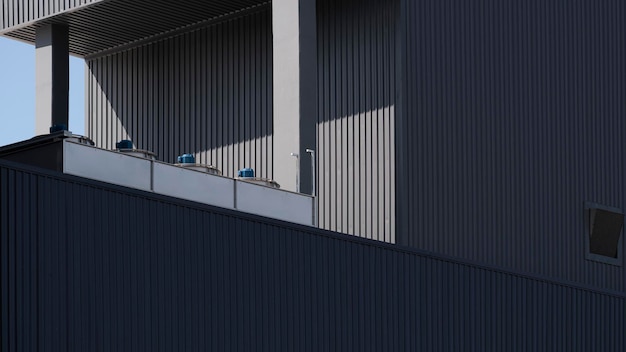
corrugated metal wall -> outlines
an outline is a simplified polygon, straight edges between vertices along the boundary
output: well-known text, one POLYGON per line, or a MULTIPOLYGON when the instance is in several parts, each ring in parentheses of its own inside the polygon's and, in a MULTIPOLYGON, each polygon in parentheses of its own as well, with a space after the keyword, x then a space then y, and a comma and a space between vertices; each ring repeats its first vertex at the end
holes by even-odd
POLYGON ((399 133, 403 133, 402 162, 408 165, 403 177, 398 208, 405 211, 397 242, 418 248, 553 277, 557 277, 626 292, 626 269, 585 260, 584 201, 590 201, 626 209, 626 165, 623 161, 626 148, 626 110, 625 25, 626 5, 623 1, 561 0, 502 1, 424 0, 403 2, 406 30, 406 116, 399 133))
POLYGON ((88 4, 103 1, 101 0, 2 0, 2 4, 0 18, 0 30, 26 23, 62 12, 69 10, 73 8, 88 4))
POLYGON ((4 162, 0 163, 0 195, 1 351, 170 351, 174 350, 259 351, 622 351, 626 350, 626 296, 482 267, 377 242, 195 204, 72 177, 30 170, 4 162))
POLYGON ((205 28, 111 55, 88 60, 87 85, 87 133, 100 147, 113 148, 117 140, 131 138, 138 148, 150 150, 158 154, 161 161, 174 162, 177 156, 184 153, 195 153, 198 162, 211 164, 221 169, 225 175, 233 176, 238 168, 253 167, 258 176, 272 178, 272 52, 271 13, 268 5, 246 16, 217 23, 205 28))
POLYGON ((317 8, 318 24, 318 122, 317 137, 318 159, 319 223, 322 228, 390 242, 395 242, 395 181, 394 177, 395 161, 394 147, 395 99, 395 23, 398 1, 318 0, 317 8))

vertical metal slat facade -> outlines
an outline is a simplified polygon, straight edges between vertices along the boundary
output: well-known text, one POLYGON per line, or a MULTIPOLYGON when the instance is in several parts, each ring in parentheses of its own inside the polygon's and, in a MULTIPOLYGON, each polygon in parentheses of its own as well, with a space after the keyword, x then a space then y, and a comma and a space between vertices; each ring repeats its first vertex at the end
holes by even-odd
POLYGON ((405 171, 398 174, 398 207, 402 221, 398 226, 398 244, 552 277, 557 277, 598 287, 626 291, 626 268, 586 260, 584 243, 589 239, 584 222, 584 202, 588 201, 626 209, 625 185, 626 165, 615 158, 626 150, 626 128, 624 95, 626 79, 623 18, 626 13, 624 1, 468 1, 408 0, 403 2, 406 40, 403 44, 406 61, 404 114, 396 138, 405 141, 397 155, 405 171))
POLYGON ((269 6, 265 6, 240 18, 222 20, 207 27, 102 57, 88 59, 87 90, 87 132, 100 148, 114 148, 115 142, 124 139, 132 139, 138 148, 151 150, 159 155, 159 159, 168 162, 175 162, 177 154, 194 153, 198 162, 215 165, 226 175, 233 176, 239 168, 252 167, 260 177, 272 178, 272 58, 271 15, 269 6))
POLYGON ((395 239, 395 116, 395 69, 395 20, 399 1, 318 0, 317 4, 318 30, 318 124, 317 137, 318 159, 319 221, 320 227, 336 231, 393 243, 395 239))
POLYGON ((1 351, 181 350, 334 351, 428 350, 541 351, 623 351, 626 347, 626 295, 481 266, 379 242, 220 209, 73 177, 38 171, 0 161, 0 215, 1 351))

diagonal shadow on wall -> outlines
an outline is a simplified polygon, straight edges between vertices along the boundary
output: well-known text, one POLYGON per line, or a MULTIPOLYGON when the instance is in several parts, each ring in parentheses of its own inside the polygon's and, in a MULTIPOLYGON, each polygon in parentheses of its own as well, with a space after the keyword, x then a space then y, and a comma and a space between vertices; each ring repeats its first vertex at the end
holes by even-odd
POLYGON ((131 138, 137 147, 155 151, 163 161, 174 162, 178 154, 195 153, 199 162, 216 165, 229 173, 238 167, 251 166, 271 178, 272 92, 272 60, 271 13, 266 6, 260 11, 194 31, 111 55, 88 61, 88 110, 90 115, 89 134, 100 147, 112 148, 118 139, 131 138))

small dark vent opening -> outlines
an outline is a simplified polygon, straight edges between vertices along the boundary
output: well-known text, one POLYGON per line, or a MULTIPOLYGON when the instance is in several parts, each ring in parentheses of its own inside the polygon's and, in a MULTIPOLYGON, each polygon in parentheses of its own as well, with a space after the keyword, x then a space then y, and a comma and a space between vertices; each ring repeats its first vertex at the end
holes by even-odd
POLYGON ((585 202, 585 208, 586 238, 585 242, 586 254, 587 259, 614 265, 621 266, 622 263, 621 234, 624 223, 624 213, 618 208, 598 204, 589 202, 585 202))
POLYGON ((591 228, 590 227, 589 249, 591 253, 612 258, 618 258, 619 241, 621 232, 623 226, 624 218, 623 214, 601 209, 590 209, 589 212, 591 228))

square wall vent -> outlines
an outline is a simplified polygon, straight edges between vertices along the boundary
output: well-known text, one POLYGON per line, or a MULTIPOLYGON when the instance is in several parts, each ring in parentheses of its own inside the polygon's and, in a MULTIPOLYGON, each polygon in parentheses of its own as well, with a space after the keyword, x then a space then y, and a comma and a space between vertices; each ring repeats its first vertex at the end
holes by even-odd
POLYGON ((624 222, 624 214, 620 209, 595 203, 585 202, 586 224, 586 255, 587 259, 614 265, 621 265, 622 260, 621 239, 621 234, 624 222))

